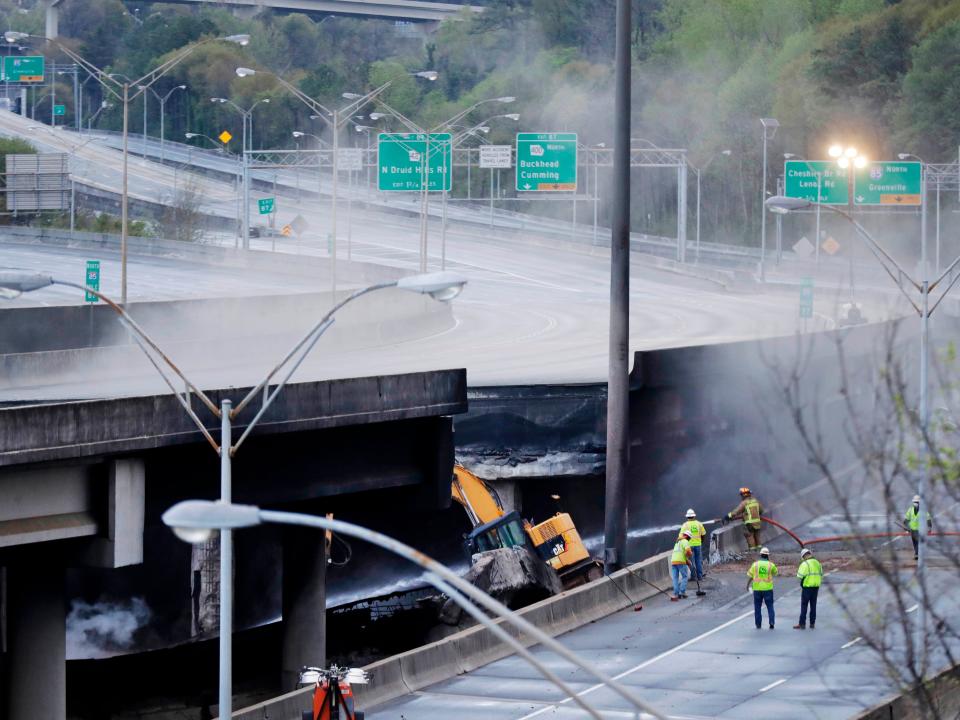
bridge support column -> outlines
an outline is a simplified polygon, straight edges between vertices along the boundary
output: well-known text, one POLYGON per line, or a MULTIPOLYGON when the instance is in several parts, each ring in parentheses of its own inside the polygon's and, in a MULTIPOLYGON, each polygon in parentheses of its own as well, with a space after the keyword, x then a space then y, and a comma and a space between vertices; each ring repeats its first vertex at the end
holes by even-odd
POLYGON ((45 38, 52 39, 58 37, 59 33, 58 29, 59 21, 59 7, 61 0, 42 0, 45 11, 45 38))
POLYGON ((64 720, 66 713, 66 622, 65 572, 63 567, 51 567, 42 564, 7 567, 8 614, 7 625, 9 635, 8 656, 8 705, 6 717, 12 720, 64 720))
POLYGON ((283 639, 281 677, 283 693, 295 688, 300 669, 304 666, 324 667, 325 663, 325 643, 326 569, 328 550, 325 535, 314 530, 295 528, 285 528, 283 532, 283 572, 282 589, 283 639))

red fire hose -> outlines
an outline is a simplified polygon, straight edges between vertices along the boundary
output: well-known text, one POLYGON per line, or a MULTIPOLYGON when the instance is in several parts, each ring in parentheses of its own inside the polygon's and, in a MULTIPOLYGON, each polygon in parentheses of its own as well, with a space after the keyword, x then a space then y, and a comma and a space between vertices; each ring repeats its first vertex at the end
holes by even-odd
MULTIPOLYGON (((777 521, 765 516, 761 516, 761 520, 777 527, 781 529, 797 542, 800 547, 804 547, 811 544, 859 539, 873 539, 902 536, 908 536, 909 532, 896 532, 876 533, 856 535, 845 535, 816 538, 805 541, 803 541, 791 530, 777 521)), ((928 531, 927 536, 960 536, 960 531, 928 531)))

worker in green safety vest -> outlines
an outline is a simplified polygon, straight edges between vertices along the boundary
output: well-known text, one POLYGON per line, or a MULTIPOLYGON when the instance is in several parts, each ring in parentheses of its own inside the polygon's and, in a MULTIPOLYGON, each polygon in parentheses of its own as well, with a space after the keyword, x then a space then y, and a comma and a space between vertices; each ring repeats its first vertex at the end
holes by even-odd
POLYGON ((689 574, 689 564, 692 553, 690 542, 690 535, 689 531, 683 531, 677 539, 671 557, 671 576, 673 584, 674 594, 669 600, 674 601, 687 598, 686 590, 689 574))
POLYGON ((699 581, 704 578, 702 558, 702 543, 706 536, 706 531, 704 525, 698 520, 694 510, 691 508, 686 511, 686 520, 681 527, 681 532, 689 532, 690 536, 690 544, 692 551, 691 576, 699 581))
POLYGON ((760 551, 760 559, 754 562, 748 570, 747 590, 753 590, 755 623, 757 630, 762 627, 762 615, 761 611, 762 605, 766 605, 770 630, 774 629, 775 625, 774 596, 773 592, 774 582, 774 577, 779 574, 778 568, 769 558, 770 553, 769 549, 764 547, 760 551))
POLYGON ((759 550, 761 545, 760 531, 763 508, 761 504, 752 494, 748 487, 740 487, 740 494, 742 499, 739 505, 722 519, 723 524, 737 518, 742 518, 744 532, 749 550, 759 550))
POLYGON ((801 608, 799 622, 793 629, 805 629, 808 608, 809 606, 810 630, 814 629, 816 621, 817 599, 822 580, 823 572, 822 565, 813 555, 811 550, 804 548, 800 551, 801 562, 796 573, 801 583, 801 608))
MULTIPOLYGON (((915 561, 918 557, 920 517, 920 495, 915 495, 912 500, 912 504, 907 510, 904 515, 904 522, 910 533, 914 551, 915 561)), ((932 518, 929 512, 927 514, 927 529, 932 530, 932 518)))

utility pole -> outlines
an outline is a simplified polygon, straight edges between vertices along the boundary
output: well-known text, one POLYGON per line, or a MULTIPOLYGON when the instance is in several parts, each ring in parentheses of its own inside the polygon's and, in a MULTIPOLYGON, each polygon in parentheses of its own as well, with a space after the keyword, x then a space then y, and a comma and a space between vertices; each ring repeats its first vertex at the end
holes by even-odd
POLYGON ((626 565, 627 494, 627 476, 629 457, 629 279, 631 76, 631 0, 617 0, 616 19, 615 84, 615 122, 613 160, 613 195, 611 225, 611 257, 609 351, 607 403, 607 433, 604 532, 604 569, 608 574, 626 565))

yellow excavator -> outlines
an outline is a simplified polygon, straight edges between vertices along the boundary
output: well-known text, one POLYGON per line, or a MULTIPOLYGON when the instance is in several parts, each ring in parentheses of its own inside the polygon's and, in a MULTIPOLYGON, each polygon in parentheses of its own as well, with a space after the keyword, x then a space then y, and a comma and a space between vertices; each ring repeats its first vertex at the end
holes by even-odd
POLYGON ((535 525, 524 519, 515 511, 505 512, 496 491, 481 479, 458 463, 454 467, 451 492, 453 499, 463 506, 474 528, 465 538, 467 551, 471 554, 507 547, 526 545, 557 572, 565 589, 577 586, 602 576, 602 568, 599 562, 590 556, 569 514, 558 513, 549 519, 535 525))

